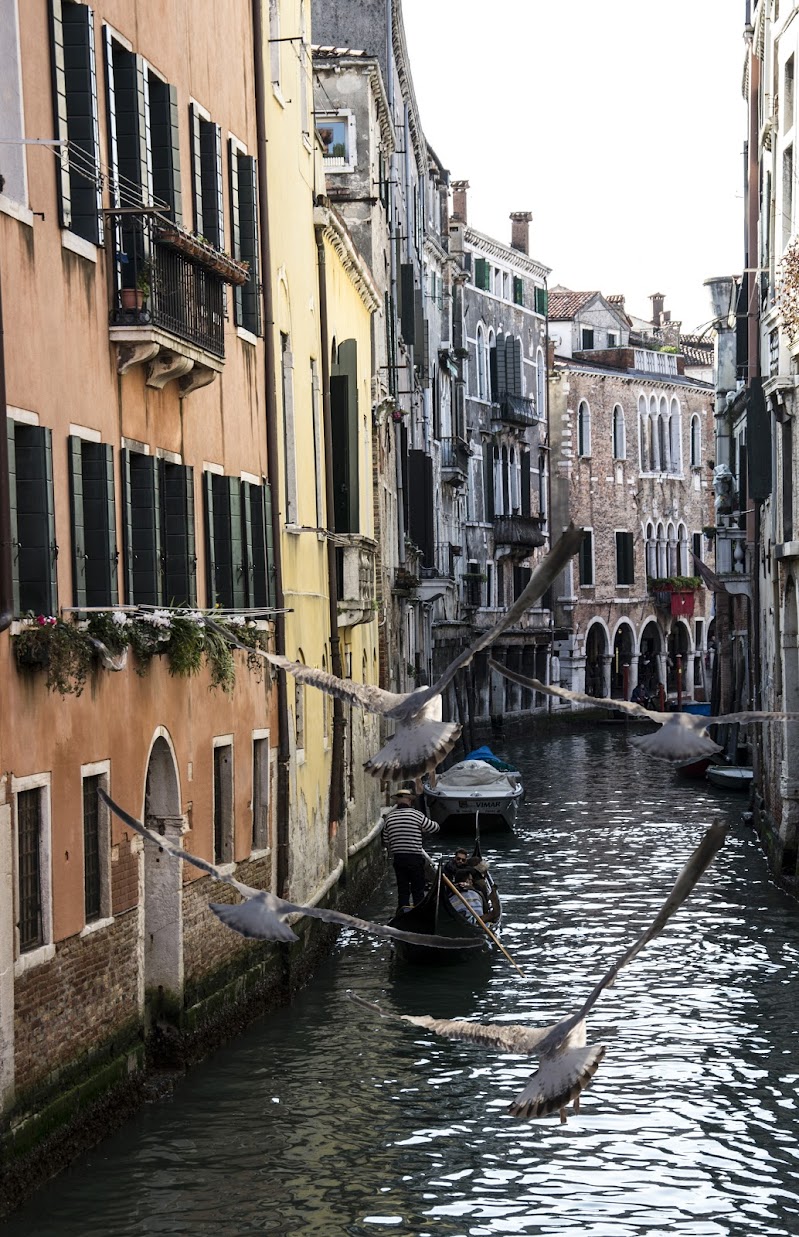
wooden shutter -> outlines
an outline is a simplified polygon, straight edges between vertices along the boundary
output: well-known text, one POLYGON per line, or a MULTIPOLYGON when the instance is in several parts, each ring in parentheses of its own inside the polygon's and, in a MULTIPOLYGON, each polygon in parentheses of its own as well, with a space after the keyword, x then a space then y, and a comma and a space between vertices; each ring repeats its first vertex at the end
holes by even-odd
POLYGON ((239 221, 242 259, 249 262, 249 279, 242 289, 242 325, 254 334, 260 335, 262 330, 260 284, 260 262, 259 253, 257 164, 255 159, 249 156, 239 156, 238 165, 239 221))
POLYGON ((251 496, 252 483, 242 480, 240 485, 241 493, 241 512, 242 534, 245 598, 244 606, 253 606, 254 580, 255 567, 253 553, 253 534, 251 496))
POLYGON ((16 421, 6 416, 6 424, 8 451, 8 470, 12 572, 13 607, 15 615, 20 613, 19 558, 16 481, 16 444, 15 435, 16 421))
POLYGON ((484 500, 484 517, 487 522, 493 520, 495 513, 494 482, 494 449, 491 441, 483 442, 483 478, 484 500))
POLYGON ((196 601, 196 567, 193 498, 193 470, 186 466, 160 461, 161 481, 161 524, 163 555, 163 596, 169 605, 194 605, 196 601))
POLYGON ((201 149, 201 117, 196 105, 192 102, 189 107, 190 125, 192 196, 194 229, 197 234, 204 234, 201 149))
POLYGON ((474 282, 476 287, 484 291, 490 291, 490 265, 486 259, 482 258, 476 258, 474 265, 474 282))
POLYGON ((416 306, 414 276, 414 268, 412 263, 402 263, 400 270, 401 304, 400 309, 402 337, 406 344, 413 345, 416 332, 415 320, 416 316, 416 306))
POLYGON ((267 578, 267 604, 271 607, 276 607, 276 569, 274 549, 274 535, 272 515, 272 498, 271 485, 268 481, 263 484, 264 506, 264 522, 267 578))
POLYGON ((244 482, 243 486, 245 502, 245 514, 248 542, 247 546, 248 554, 249 581, 248 604, 253 607, 264 607, 269 604, 268 593, 269 551, 266 538, 265 486, 244 482))
POLYGON ((77 606, 86 605, 86 561, 83 492, 83 469, 82 452, 83 440, 71 434, 67 441, 70 490, 71 521, 72 527, 72 548, 73 604, 77 606))
POLYGON ((513 298, 515 305, 524 306, 524 282, 522 278, 518 276, 513 276, 513 298))
POLYGON ((593 585, 593 538, 591 530, 584 530, 583 539, 580 545, 579 554, 579 581, 581 585, 589 586, 593 585))
POLYGON ((231 555, 233 606, 237 608, 245 608, 247 604, 247 565, 242 506, 242 484, 240 478, 230 477, 228 480, 230 520, 230 543, 231 555))
POLYGON ((45 614, 53 614, 56 607, 56 560, 58 549, 55 537, 52 455, 52 434, 48 428, 18 423, 14 426, 14 455, 16 518, 16 551, 19 610, 45 614))
POLYGON ((100 162, 96 64, 93 11, 85 5, 61 4, 61 20, 68 134, 71 146, 69 158, 70 172, 71 231, 98 245, 102 240, 102 195, 99 170, 100 162))
POLYGON ((218 124, 200 119, 199 123, 200 151, 200 168, 203 228, 206 239, 213 245, 220 249, 224 249, 224 215, 222 182, 222 150, 221 129, 218 124))
MULTIPOLYGON (((242 256, 239 205, 239 179, 238 152, 234 140, 230 137, 228 144, 230 207, 231 255, 239 260, 242 256)), ((243 286, 234 286, 233 293, 234 320, 237 325, 243 326, 243 286)))
POLYGON ((513 376, 512 387, 512 393, 519 398, 523 397, 522 353, 522 342, 520 337, 513 337, 512 342, 512 372, 513 376))
POLYGON ((153 457, 124 449, 121 453, 124 497, 125 561, 126 599, 129 604, 159 605, 163 603, 161 557, 160 500, 160 475, 153 457))
MULTIPOLYGON (((69 138, 69 130, 66 77, 64 61, 64 42, 61 0, 50 0, 51 68, 55 129, 57 138, 63 142, 67 142, 69 138)), ((60 223, 63 228, 71 228, 72 219, 71 206, 71 191, 68 154, 63 150, 61 157, 57 164, 57 181, 59 216, 60 223)), ((13 422, 9 422, 9 433, 13 439, 13 422)))
POLYGON ((208 608, 213 608, 217 603, 215 526, 214 521, 215 512, 214 493, 213 483, 215 474, 205 470, 203 474, 203 480, 205 515, 206 576, 206 596, 208 608))
POLYGON ((111 202, 118 207, 121 203, 119 177, 119 158, 116 113, 116 90, 113 48, 113 37, 109 26, 103 26, 103 43, 105 67, 109 154, 111 202))
POLYGON ((497 383, 494 394, 497 402, 500 402, 508 390, 508 384, 506 358, 506 339, 500 336, 497 340, 495 348, 495 362, 497 383))
POLYGON ((149 121, 151 138, 152 188, 155 199, 168 205, 173 219, 179 223, 182 216, 182 204, 180 174, 180 154, 177 91, 175 86, 162 81, 150 70, 147 75, 147 90, 149 121))
POLYGON ((425 327, 423 289, 415 286, 414 293, 414 332, 413 343, 415 354, 415 362, 417 366, 423 365, 424 351, 424 325, 425 327))
POLYGON ((521 512, 522 516, 530 516, 531 512, 531 455, 529 451, 522 451, 521 456, 521 474, 520 478, 521 494, 521 512))
POLYGON ((539 315, 546 316, 548 312, 548 289, 541 287, 535 287, 535 310, 539 315))
POLYGON ((113 447, 109 444, 103 444, 101 449, 104 457, 106 493, 106 514, 109 600, 111 605, 117 605, 119 601, 118 562, 119 557, 117 546, 116 521, 115 488, 113 460, 113 447))

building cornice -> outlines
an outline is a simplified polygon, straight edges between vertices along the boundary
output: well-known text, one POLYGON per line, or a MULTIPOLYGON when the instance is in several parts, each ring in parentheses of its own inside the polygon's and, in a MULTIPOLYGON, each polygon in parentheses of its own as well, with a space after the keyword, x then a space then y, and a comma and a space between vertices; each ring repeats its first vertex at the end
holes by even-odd
POLYGON ((366 308, 372 313, 377 311, 382 302, 369 270, 355 248, 345 224, 336 211, 330 206, 316 205, 314 209, 314 225, 317 235, 322 235, 331 245, 339 256, 343 266, 366 308))
POLYGON ((498 259, 511 265, 533 277, 544 280, 551 274, 551 269, 536 261, 519 250, 504 244, 467 226, 465 230, 464 240, 465 244, 475 250, 498 259))

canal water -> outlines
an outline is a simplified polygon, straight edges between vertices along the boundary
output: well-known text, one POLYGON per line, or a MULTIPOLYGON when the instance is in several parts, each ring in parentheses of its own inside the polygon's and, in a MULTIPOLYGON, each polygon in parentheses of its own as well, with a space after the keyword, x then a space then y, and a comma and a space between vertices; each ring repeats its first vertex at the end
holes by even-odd
MULTIPOLYGON (((678 779, 667 765, 649 763, 627 744, 624 725, 596 725, 572 733, 509 738, 501 753, 519 764, 528 791, 514 838, 483 840, 505 904, 504 943, 525 974, 521 976, 496 952, 482 965, 427 971, 396 966, 389 944, 346 932, 319 976, 288 1009, 262 1019, 179 1081, 172 1097, 147 1107, 117 1134, 82 1158, 0 1227, 5 1237, 273 1234, 280 1237, 481 1237, 555 1234, 559 1237, 635 1237, 668 1234, 702 1237, 799 1233, 799 1073, 795 981, 799 952, 799 906, 773 885, 755 836, 740 817, 746 800, 678 779), (727 844, 687 904, 602 997, 589 1020, 589 1038, 608 1050, 576 1117, 528 1122, 511 1119, 506 1108, 535 1066, 529 1059, 431 1036, 405 1023, 376 1017, 347 998, 349 988, 393 1011, 538 1024, 572 1013, 605 969, 647 925, 708 823, 719 815, 732 822, 727 844)), ((366 910, 385 919, 394 905, 389 877, 366 910)))

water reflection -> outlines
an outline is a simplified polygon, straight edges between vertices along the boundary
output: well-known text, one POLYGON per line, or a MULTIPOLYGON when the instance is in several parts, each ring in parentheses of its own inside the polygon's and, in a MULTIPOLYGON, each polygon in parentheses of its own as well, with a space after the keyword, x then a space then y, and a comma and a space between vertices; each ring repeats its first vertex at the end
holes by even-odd
MULTIPOLYGON (((171 1101, 150 1107, 6 1222, 5 1235, 275 1234, 284 1237, 382 1237, 550 1234, 566 1237, 638 1237, 664 1233, 701 1237, 799 1232, 796 1026, 791 984, 799 950, 798 907, 771 884, 755 837, 739 820, 743 799, 677 780, 667 766, 653 766, 626 745, 623 727, 596 728, 573 735, 527 738, 506 744, 507 755, 520 763, 528 791, 514 839, 484 839, 506 905, 503 941, 526 973, 523 979, 497 953, 487 967, 413 970, 393 964, 389 945, 354 934, 342 936, 335 956, 291 1008, 261 1021, 186 1077, 171 1101), (510 1119, 505 1109, 531 1072, 530 1060, 431 1037, 405 1024, 378 1019, 346 1000, 347 987, 400 1012, 548 1023, 573 1009, 608 965, 646 926, 706 825, 718 813, 735 821, 728 843, 688 904, 601 999, 589 1020, 589 1037, 609 1047, 577 1118, 526 1123, 510 1119)), ((388 879, 367 910, 374 918, 391 914, 394 892, 388 879)))

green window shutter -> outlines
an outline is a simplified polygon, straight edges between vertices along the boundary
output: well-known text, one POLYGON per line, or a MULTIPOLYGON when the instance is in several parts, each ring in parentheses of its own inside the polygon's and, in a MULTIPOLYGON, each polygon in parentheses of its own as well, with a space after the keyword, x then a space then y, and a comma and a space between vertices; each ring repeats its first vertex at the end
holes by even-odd
POLYGON ((154 458, 137 452, 123 451, 123 480, 124 484, 126 601, 130 604, 161 605, 163 601, 161 577, 160 497, 159 475, 154 458))
POLYGON ((214 474, 205 470, 203 478, 205 516, 206 567, 207 585, 207 604, 210 609, 217 605, 216 570, 216 545, 214 533, 215 529, 214 474))
POLYGON ((13 604, 15 614, 20 614, 19 556, 17 507, 16 480, 16 445, 15 436, 16 422, 7 416, 8 461, 9 479, 9 497, 11 524, 10 533, 11 537, 13 604))
POLYGON ((252 558, 252 569, 251 573, 252 589, 250 597, 250 605, 260 607, 269 606, 269 549, 266 538, 266 510, 265 505, 266 491, 264 485, 251 487, 250 495, 251 513, 250 517, 252 558))
MULTIPOLYGON (((69 140, 69 130, 66 75, 64 61, 64 42, 61 0, 50 0, 51 73, 54 110, 55 131, 58 139, 64 142, 69 140)), ((63 228, 70 228, 72 220, 70 176, 68 159, 65 155, 56 163, 59 216, 60 223, 63 228)), ((9 422, 11 437, 14 423, 9 422)))
POLYGON ((254 604, 252 600, 254 588, 253 533, 252 524, 251 492, 254 487, 251 482, 241 481, 241 514, 242 528, 244 577, 246 596, 245 605, 250 606, 254 604))
POLYGON ((108 562, 108 587, 110 604, 115 605, 119 604, 118 562, 119 557, 117 547, 116 524, 115 489, 113 460, 113 447, 109 444, 103 444, 101 449, 103 454, 105 477, 105 501, 106 531, 108 562))
POLYGON ((504 339, 505 347, 505 392, 508 394, 515 394, 514 349, 514 336, 508 335, 504 339))
POLYGON ((191 148, 191 167, 193 214, 194 229, 197 234, 205 235, 203 212, 202 176, 201 155, 201 117, 196 105, 192 103, 189 107, 191 148))
POLYGON ((163 555, 164 598, 168 604, 182 606, 196 604, 196 575, 193 500, 193 474, 191 468, 161 460, 161 527, 163 555))
POLYGON ((518 276, 513 276, 513 300, 516 305, 523 306, 524 304, 524 282, 522 278, 518 276))
POLYGON ((508 386, 506 360, 506 340, 502 337, 498 337, 496 342, 495 351, 496 385, 493 393, 495 401, 499 403, 508 390, 508 386))
POLYGON ((548 289, 536 286, 535 291, 535 310, 539 315, 546 316, 548 312, 548 289))
POLYGON ((109 26, 103 26, 103 43, 106 85, 106 98, 108 125, 109 163, 111 175, 110 187, 112 204, 117 206, 121 204, 119 177, 119 153, 117 135, 115 74, 113 47, 113 37, 109 26))
POLYGON ((266 556, 267 590, 266 603, 271 607, 276 607, 276 570, 274 546, 274 533, 272 515, 272 498, 271 485, 268 481, 263 486, 264 536, 266 556))
POLYGON ((22 612, 53 614, 56 607, 56 558, 58 550, 55 538, 52 456, 52 434, 48 428, 17 423, 14 430, 15 450, 16 546, 19 589, 19 604, 22 612))
POLYGON ((169 144, 171 155, 171 165, 172 195, 171 199, 173 216, 176 221, 180 222, 182 218, 182 197, 178 102, 177 87, 172 84, 168 84, 169 126, 169 144))
POLYGON ((61 4, 61 17, 68 130, 71 145, 70 170, 71 230, 96 245, 102 241, 100 172, 99 129, 97 101, 97 82, 93 11, 85 5, 61 4))
POLYGON ((520 398, 524 397, 522 351, 522 342, 520 337, 514 337, 513 346, 513 356, 514 394, 520 398))
POLYGON ((146 77, 149 123, 151 142, 152 181, 154 198, 169 206, 172 218, 179 222, 181 217, 180 153, 177 96, 176 87, 163 81, 152 71, 148 71, 146 77))
POLYGON ((247 604, 247 569, 245 535, 242 507, 242 482, 238 477, 227 477, 229 492, 230 527, 230 543, 233 595, 232 605, 236 608, 245 608, 247 604))
POLYGON ((490 280, 491 268, 489 262, 483 258, 476 258, 474 265, 474 282, 476 287, 486 292, 490 291, 490 280))
POLYGON ((222 152, 221 129, 219 125, 199 118, 200 188, 202 204, 203 234, 210 243, 220 249, 224 249, 224 221, 222 167, 222 152))
POLYGON ((67 439, 70 492, 72 535, 72 548, 73 604, 77 606, 86 606, 86 559, 83 496, 83 469, 82 450, 83 442, 81 438, 71 435, 67 439))
POLYGON ((186 547, 188 578, 188 604, 193 606, 197 604, 197 571, 196 532, 194 486, 194 475, 192 467, 186 466, 184 474, 185 490, 186 536, 186 547))
POLYGON ((109 445, 84 440, 80 447, 83 524, 85 604, 90 607, 112 605, 115 582, 115 546, 113 500, 113 490, 109 509, 109 474, 112 468, 109 445))
POLYGON ((520 484, 521 486, 521 512, 522 516, 531 516, 531 498, 530 494, 531 484, 531 455, 529 451, 522 451, 521 456, 520 484))
POLYGON ((239 156, 238 166, 239 214, 242 259, 249 262, 249 279, 242 289, 242 325, 256 335, 260 335, 262 330, 260 287, 260 260, 259 255, 257 161, 249 156, 239 156))
MULTIPOLYGON (((228 140, 228 162, 229 168, 231 253, 236 259, 241 259, 241 237, 239 207, 239 173, 237 148, 232 138, 228 140)), ((234 320, 237 325, 243 325, 243 286, 234 286, 233 293, 234 320)))
POLYGON ((417 366, 423 365, 424 351, 424 331, 425 327, 424 310, 424 295, 421 286, 414 289, 414 336, 413 341, 415 357, 415 362, 417 366))

